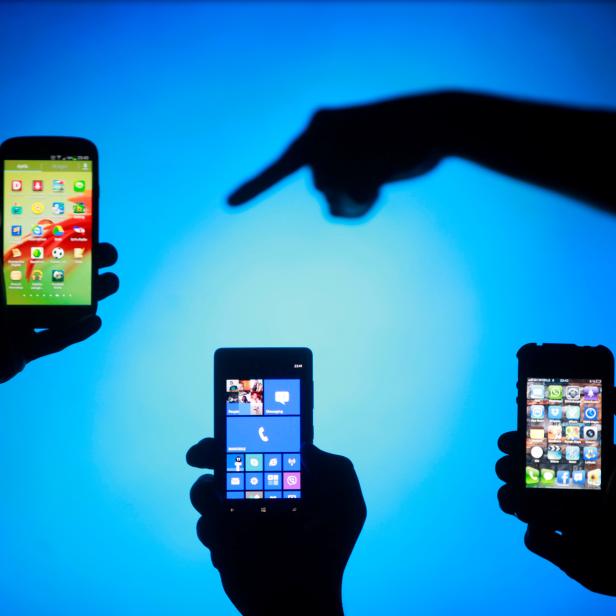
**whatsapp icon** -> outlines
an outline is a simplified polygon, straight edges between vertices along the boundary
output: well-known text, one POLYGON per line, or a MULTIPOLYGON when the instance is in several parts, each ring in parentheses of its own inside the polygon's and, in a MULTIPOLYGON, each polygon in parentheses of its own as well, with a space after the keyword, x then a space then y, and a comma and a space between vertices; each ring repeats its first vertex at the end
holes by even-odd
POLYGON ((548 399, 553 400, 563 400, 563 389, 562 385, 549 385, 547 389, 547 395, 548 399))

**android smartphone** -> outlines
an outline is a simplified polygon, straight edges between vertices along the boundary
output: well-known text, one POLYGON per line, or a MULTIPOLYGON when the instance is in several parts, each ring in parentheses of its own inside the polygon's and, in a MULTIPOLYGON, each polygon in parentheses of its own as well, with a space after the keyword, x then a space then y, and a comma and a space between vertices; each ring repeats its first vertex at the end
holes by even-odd
POLYGON ((518 381, 518 429, 523 438, 518 477, 525 509, 531 518, 544 518, 552 523, 571 522, 587 513, 605 497, 606 481, 612 467, 611 452, 613 441, 613 410, 614 359, 610 350, 603 346, 585 347, 566 344, 527 344, 518 351, 519 368, 518 381))
POLYGON ((42 328, 81 317, 96 311, 93 283, 95 251, 98 241, 98 156, 96 146, 86 139, 71 137, 16 137, 3 142, 0 146, 2 172, 1 235, 3 262, 3 308, 12 316, 35 327, 42 328))
POLYGON ((292 512, 300 510, 305 494, 304 484, 303 449, 313 441, 313 391, 312 352, 307 348, 220 348, 214 354, 214 400, 215 438, 220 447, 215 472, 215 480, 227 511, 292 512))

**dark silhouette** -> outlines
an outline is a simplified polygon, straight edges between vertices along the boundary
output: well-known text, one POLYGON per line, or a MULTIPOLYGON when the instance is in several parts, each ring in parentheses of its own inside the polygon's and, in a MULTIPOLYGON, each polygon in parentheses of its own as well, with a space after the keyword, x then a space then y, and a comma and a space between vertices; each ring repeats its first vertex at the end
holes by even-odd
POLYGON ((273 164, 234 191, 228 198, 230 205, 242 205, 305 165, 312 170, 315 185, 324 195, 334 216, 357 217, 366 213, 376 202, 381 187, 390 182, 419 176, 433 169, 444 157, 455 156, 470 160, 515 178, 546 187, 591 203, 612 213, 616 213, 616 184, 613 180, 613 157, 605 154, 616 140, 616 112, 537 103, 460 91, 445 91, 344 108, 322 110, 315 113, 306 129, 273 164))
MULTIPOLYGON (((529 550, 554 564, 570 577, 592 591, 616 597, 616 578, 608 561, 616 551, 616 527, 614 523, 616 516, 616 471, 606 478, 608 487, 607 495, 601 510, 586 511, 579 519, 579 525, 569 525, 565 528, 556 528, 545 522, 538 523, 529 519, 527 514, 523 509, 521 496, 514 480, 515 474, 520 472, 519 466, 515 461, 515 453, 521 449, 524 436, 517 432, 508 432, 501 436, 498 443, 501 450, 507 455, 497 461, 496 470, 498 477, 506 483, 499 489, 498 498, 501 509, 506 513, 516 516, 528 524, 525 536, 525 543, 529 550), (588 541, 591 536, 597 538, 592 547, 588 541)), ((612 447, 612 456, 616 452, 616 448, 612 447)), ((604 447, 612 446, 605 443, 604 447)))
MULTIPOLYGON (((197 524, 199 540, 210 550, 212 562, 220 573, 225 592, 242 614, 272 616, 302 613, 328 616, 343 614, 341 592, 343 573, 366 517, 366 509, 359 482, 351 462, 345 457, 324 452, 311 444, 303 450, 303 505, 299 512, 294 513, 241 515, 224 511, 211 474, 202 475, 191 488, 191 501, 201 516, 197 524)), ((213 468, 217 444, 213 438, 205 438, 187 452, 187 464, 200 468, 213 468)))
MULTIPOLYGON (((100 317, 91 315, 77 321, 39 331, 23 324, 16 318, 10 318, 6 313, 3 302, 0 306, 0 339, 2 343, 2 350, 0 354, 0 383, 6 382, 23 370, 26 364, 35 359, 58 352, 71 345, 86 339, 98 331, 102 323, 100 317)), ((119 278, 113 273, 96 274, 94 281, 95 298, 99 301, 115 293, 119 287, 119 278)), ((95 264, 96 270, 116 264, 118 254, 115 247, 108 243, 100 243, 97 248, 97 260, 95 264)))

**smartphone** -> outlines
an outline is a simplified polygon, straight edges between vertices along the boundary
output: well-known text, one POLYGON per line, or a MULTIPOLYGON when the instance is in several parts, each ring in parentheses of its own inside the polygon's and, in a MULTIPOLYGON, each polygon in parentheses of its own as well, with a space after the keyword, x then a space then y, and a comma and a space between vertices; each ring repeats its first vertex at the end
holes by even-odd
POLYGON ((3 303, 8 314, 34 327, 42 328, 82 317, 96 311, 93 282, 98 234, 98 204, 99 198, 97 149, 91 141, 74 137, 19 137, 6 140, 0 146, 2 172, 1 235, 3 262, 3 303))
POLYGON ((518 381, 518 429, 523 438, 523 449, 520 453, 519 484, 523 498, 523 506, 531 518, 547 518, 551 523, 573 521, 577 517, 586 514, 605 497, 606 481, 612 467, 611 452, 613 441, 613 411, 614 359, 610 350, 603 346, 587 347, 565 344, 527 344, 518 351, 519 368, 518 381))
POLYGON ((215 480, 227 511, 257 511, 265 513, 269 511, 299 511, 305 495, 303 484, 303 449, 313 441, 313 389, 312 352, 307 348, 220 348, 214 354, 214 404, 215 438, 219 445, 219 453, 215 471, 215 480))

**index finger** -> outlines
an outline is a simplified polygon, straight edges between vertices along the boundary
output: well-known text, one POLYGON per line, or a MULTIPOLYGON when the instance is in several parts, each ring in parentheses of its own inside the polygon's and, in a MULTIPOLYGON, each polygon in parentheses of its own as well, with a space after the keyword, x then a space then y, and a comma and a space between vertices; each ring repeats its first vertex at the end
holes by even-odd
POLYGON ((298 170, 307 163, 306 140, 306 136, 303 132, 298 138, 294 140, 282 155, 274 162, 254 177, 244 183, 229 195, 228 200, 229 205, 236 206, 244 204, 270 188, 274 185, 293 173, 298 170))
POLYGON ((521 437, 518 431, 512 431, 511 432, 507 432, 501 435, 498 440, 498 446, 500 450, 504 453, 508 454, 512 454, 516 451, 517 447, 520 443, 521 437))

